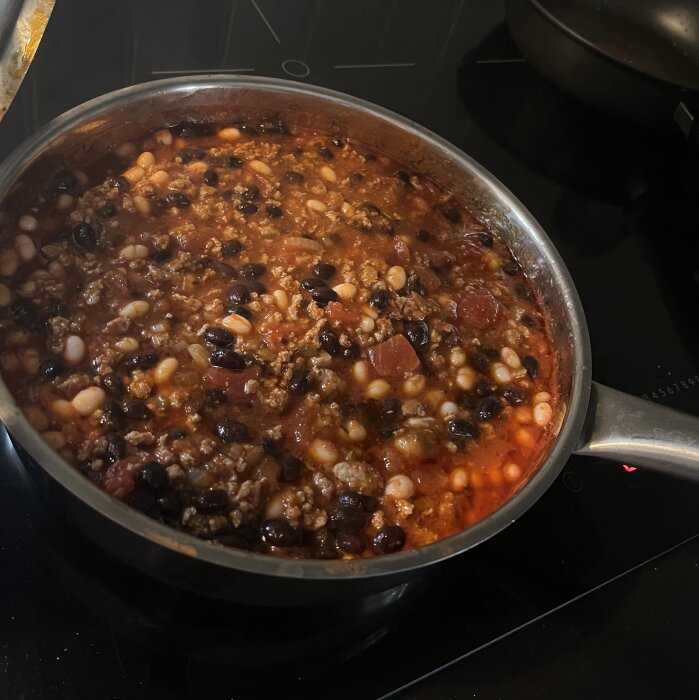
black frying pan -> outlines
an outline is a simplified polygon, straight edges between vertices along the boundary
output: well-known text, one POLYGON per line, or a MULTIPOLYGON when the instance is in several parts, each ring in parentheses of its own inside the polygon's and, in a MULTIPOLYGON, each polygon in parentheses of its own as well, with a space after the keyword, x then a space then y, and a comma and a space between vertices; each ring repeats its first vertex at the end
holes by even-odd
POLYGON ((507 19, 513 38, 524 55, 537 70, 567 93, 597 108, 636 123, 662 129, 679 126, 692 143, 699 144, 699 0, 507 0, 507 19))

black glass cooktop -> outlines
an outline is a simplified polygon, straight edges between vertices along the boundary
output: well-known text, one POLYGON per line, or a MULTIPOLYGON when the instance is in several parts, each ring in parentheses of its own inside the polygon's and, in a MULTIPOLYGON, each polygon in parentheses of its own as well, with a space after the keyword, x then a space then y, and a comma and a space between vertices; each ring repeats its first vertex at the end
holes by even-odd
MULTIPOLYGON (((501 535, 436 569, 428 577, 385 594, 321 610, 253 609, 206 600, 156 583, 113 562, 62 521, 34 492, 7 438, 0 445, 0 698, 35 700, 72 698, 145 700, 150 698, 244 700, 277 697, 434 700, 452 698, 697 698, 699 685, 695 656, 699 645, 699 490, 696 485, 609 461, 572 458, 552 488, 529 512, 501 535)), ((578 286, 591 328, 595 378, 614 387, 699 414, 699 196, 699 159, 675 134, 649 134, 595 113, 561 94, 537 75, 511 44, 501 2, 452 0, 428 3, 415 0, 225 0, 157 2, 73 0, 58 5, 26 81, 0 128, 0 156, 54 115, 87 99, 121 86, 169 75, 220 72, 295 78, 355 94, 405 114, 459 145, 497 175, 532 211, 558 246, 578 286)))

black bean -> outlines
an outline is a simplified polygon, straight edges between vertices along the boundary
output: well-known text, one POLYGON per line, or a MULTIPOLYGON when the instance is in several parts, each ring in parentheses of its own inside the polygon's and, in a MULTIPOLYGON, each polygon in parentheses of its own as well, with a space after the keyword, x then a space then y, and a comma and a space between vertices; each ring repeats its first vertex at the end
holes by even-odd
POLYGON ((498 396, 492 395, 484 398, 479 402, 477 410, 478 418, 482 421, 486 421, 491 420, 496 417, 502 412, 503 408, 501 400, 498 396))
POLYGON ((379 289, 372 291, 369 301, 369 305, 379 311, 383 311, 387 309, 390 303, 390 295, 388 291, 384 289, 379 289))
POLYGON ((317 287, 311 291, 311 296, 313 300, 317 305, 323 307, 329 302, 338 300, 338 294, 332 289, 328 287, 317 287))
POLYGON ((335 137, 331 139, 331 143, 336 147, 339 148, 343 148, 344 146, 344 142, 339 138, 335 137))
POLYGON ((539 368, 539 364, 537 360, 532 356, 527 355, 521 359, 521 363, 525 368, 528 375, 532 378, 536 378, 538 374, 539 368))
POLYGON ((474 438, 478 438, 480 435, 480 430, 473 422, 464 420, 453 420, 448 422, 447 427, 448 432, 454 437, 461 439, 474 438))
MULTIPOLYGON (((518 297, 526 301, 534 301, 535 297, 531 289, 528 288, 523 285, 518 285, 515 287, 515 291, 518 297)), ((523 323, 525 321, 522 319, 523 323)))
POLYGON ((517 387, 509 385, 503 388, 502 393, 503 398, 511 405, 520 405, 526 403, 527 399, 525 392, 517 387))
POLYGON ((299 184, 304 182, 305 178, 302 174, 296 171, 291 170, 284 173, 284 179, 287 183, 294 184, 299 184))
POLYGON ((150 461, 143 465, 137 474, 136 479, 136 483, 156 492, 161 491, 167 486, 169 480, 167 471, 164 466, 155 461, 150 461))
POLYGON ((238 127, 241 132, 249 136, 258 136, 258 131, 254 127, 248 124, 240 124, 238 127))
POLYGON ((336 272, 336 267, 332 264, 320 262, 314 265, 311 270, 312 274, 317 278, 321 280, 327 280, 333 277, 336 272))
POLYGON ((301 281, 301 287, 304 289, 309 291, 316 288, 321 287, 327 286, 325 282, 321 279, 315 278, 306 278, 301 281))
POLYGON ((197 495, 194 500, 194 505, 198 512, 204 514, 214 514, 219 513, 227 509, 229 505, 229 501, 227 492, 221 489, 211 488, 197 495))
POLYGON ((48 381, 60 375, 64 370, 64 362, 58 357, 51 357, 42 364, 40 372, 43 379, 48 381))
POLYGON ((245 202, 237 204, 235 208, 241 213, 246 215, 250 215, 255 214, 258 210, 257 206, 249 202, 245 202))
POLYGON ((491 382, 484 380, 479 380, 476 384, 474 388, 474 392, 477 396, 482 397, 488 396, 492 394, 497 390, 497 386, 491 382))
POLYGON ((242 168, 245 162, 240 158, 234 155, 226 156, 223 160, 225 167, 237 169, 242 168))
POLYGON ((406 172, 402 170, 398 170, 395 174, 396 177, 405 184, 410 184, 410 175, 406 172))
POLYGON ((258 186, 253 185, 243 191, 242 195, 241 195, 244 200, 249 201, 254 201, 259 199, 260 194, 258 186))
POLYGON ((446 347, 454 347, 459 345, 460 339, 458 333, 454 328, 445 332, 442 337, 442 341, 446 347))
POLYGON ((266 211, 267 215, 271 218, 279 218, 283 215, 283 211, 279 206, 271 204, 266 204, 266 211))
POLYGON ((527 327, 531 328, 535 325, 535 321, 534 320, 530 315, 526 314, 525 314, 520 319, 521 323, 527 327))
POLYGON ((481 351, 491 360, 495 360, 499 358, 500 354, 496 348, 489 346, 482 346, 481 351))
POLYGON ((275 440, 271 438, 263 438, 260 440, 260 444, 265 452, 270 455, 277 458, 281 458, 282 454, 282 442, 279 440, 275 440))
POLYGON ((166 196, 166 201, 169 207, 175 207, 179 209, 183 209, 188 208, 191 204, 191 200, 187 196, 182 193, 178 192, 172 192, 166 196))
POLYGON ((247 526, 242 525, 231 532, 216 536, 215 541, 223 546, 231 548, 248 550, 252 549, 255 543, 258 538, 258 534, 254 527, 250 526, 255 533, 254 538, 252 541, 247 536, 243 535, 240 531, 247 526))
POLYGON ((305 465, 300 459, 293 455, 287 455, 281 460, 280 469, 279 480, 286 483, 297 481, 303 472, 305 465))
POLYGON ((362 529, 365 525, 367 518, 367 513, 360 509, 352 506, 341 505, 329 511, 328 516, 328 529, 336 531, 344 531, 355 532, 362 529))
POLYGON ((488 248, 492 248, 494 241, 493 237, 490 233, 486 232, 479 232, 475 234, 479 241, 483 246, 488 248))
POLYGON ((289 382, 289 390, 296 395, 302 395, 308 392, 310 388, 310 381, 311 377, 309 371, 305 369, 294 370, 289 382))
POLYGON ((83 221, 72 228, 72 238, 75 245, 79 248, 86 251, 91 251, 95 249, 97 244, 97 234, 93 227, 83 221))
POLYGON ((477 371, 484 374, 488 372, 491 364, 491 361, 486 354, 479 350, 474 350, 470 355, 469 361, 471 366, 477 371))
POLYGON ((461 402, 464 407, 469 410, 474 410, 478 404, 479 398, 475 394, 471 393, 464 393, 461 398, 461 402))
POLYGON ((381 528, 374 537, 372 542, 374 552, 378 554, 386 554, 396 552, 404 547, 406 539, 405 531, 399 525, 389 525, 381 528))
POLYGON ((509 276, 514 276, 518 274, 520 270, 519 266, 517 262, 513 260, 508 260, 502 263, 502 268, 503 272, 509 276))
POLYGON ((237 279, 238 274, 235 268, 228 264, 220 261, 212 260, 209 266, 212 269, 225 279, 237 279))
POLYGON ((365 512, 370 514, 374 512, 378 509, 378 501, 375 497, 355 491, 344 491, 338 498, 339 505, 347 506, 362 510, 365 512))
POLYGON ((223 389, 215 388, 207 389, 205 393, 206 399, 206 404, 210 406, 215 406, 224 405, 229 403, 229 398, 227 393, 223 389))
POLYGON ((29 299, 18 298, 12 303, 11 308, 12 315, 16 324, 21 327, 33 331, 40 331, 44 325, 42 318, 41 310, 37 304, 29 299))
POLYGON ((350 174, 350 180, 354 183, 358 183, 362 181, 363 181, 364 177, 362 173, 356 172, 354 172, 350 174))
POLYGON ((118 176, 109 177, 106 181, 107 186, 113 189, 117 189, 123 192, 129 191, 130 185, 128 181, 122 176, 118 174, 118 176))
POLYGON ((50 310, 50 317, 57 317, 70 318, 70 311, 66 305, 59 302, 56 302, 50 310))
POLYGON ((115 206, 111 203, 107 203, 101 207, 97 210, 98 216, 103 219, 108 219, 112 218, 117 214, 117 210, 115 206))
POLYGON ((122 403, 121 408, 123 414, 130 419, 148 419, 153 414, 146 404, 143 400, 131 399, 133 400, 128 400, 122 403))
POLYGON ((405 335, 413 347, 416 348, 424 347, 429 341, 429 329, 426 322, 422 321, 408 321, 405 325, 405 335))
POLYGON ((122 381, 118 375, 112 372, 102 377, 102 385, 105 390, 113 396, 120 397, 124 392, 124 386, 122 381))
POLYGON ((162 196, 155 196, 150 199, 151 210, 155 216, 159 216, 167 212, 170 206, 166 197, 162 196))
POLYGON ((276 118, 264 120, 258 123, 259 129, 262 133, 285 134, 289 133, 286 123, 279 117, 274 117, 276 118))
POLYGON ((258 280, 249 280, 247 284, 251 292, 259 294, 266 294, 267 290, 266 286, 258 280))
POLYGON ((245 367, 245 363, 241 355, 234 351, 225 348, 221 348, 212 352, 209 358, 209 362, 213 367, 224 368, 233 371, 242 371, 245 367))
POLYGON ((237 304, 244 304, 249 302, 251 298, 249 287, 243 283, 238 283, 231 287, 228 292, 228 296, 231 301, 237 304))
POLYGON ((346 359, 356 359, 360 356, 360 352, 359 347, 354 343, 352 343, 348 346, 343 348, 342 353, 342 357, 346 359))
POLYGON ((415 274, 412 274, 408 276, 405 288, 406 293, 410 293, 414 292, 422 296, 426 296, 427 290, 424 284, 419 276, 415 274))
POLYGON ((214 130, 214 125, 210 122, 199 120, 187 119, 169 126, 169 128, 175 136, 184 137, 202 136, 211 135, 214 130))
POLYGON ((176 157, 181 159, 183 164, 187 164, 194 161, 198 161, 203 159, 206 155, 206 151, 202 149, 198 148, 188 148, 177 152, 176 157))
POLYGON ((338 356, 342 351, 342 347, 340 344, 339 339, 335 332, 328 328, 323 328, 320 332, 318 337, 322 348, 332 356, 338 356))
POLYGON ((163 515, 174 518, 180 515, 183 506, 181 497, 175 490, 169 490, 157 498, 156 503, 163 515))
POLYGON ((120 362, 121 365, 128 370, 147 370, 153 368, 158 362, 158 353, 151 351, 140 352, 128 353, 123 356, 120 362))
POLYGON ((166 435, 167 442, 171 442, 185 438, 188 434, 187 430, 180 428, 176 428, 168 431, 166 435))
POLYGON ((112 464, 126 457, 127 453, 127 446, 125 440, 120 435, 114 434, 108 434, 106 437, 107 442, 106 453, 107 463, 112 464))
POLYGON ((67 169, 63 169, 56 173, 53 180, 55 190, 59 192, 68 192, 73 190, 77 184, 77 177, 73 172, 67 169))
POLYGON ((237 421, 230 419, 223 419, 216 424, 215 431, 218 437, 225 442, 249 442, 250 438, 250 432, 247 426, 237 421))
POLYGON ((319 156, 324 160, 328 161, 334 159, 334 155, 328 148, 322 147, 318 150, 318 152, 319 156))
POLYGON ((252 320, 253 315, 251 311, 242 305, 236 304, 234 302, 230 302, 225 306, 227 314, 236 314, 242 316, 248 320, 252 320))
POLYGON ((115 431, 121 429, 123 422, 123 415, 122 406, 113 398, 107 398, 103 404, 102 407, 101 425, 108 431, 115 431))
POLYGON ((425 229, 420 229, 417 233, 417 239, 423 242, 428 242, 431 238, 431 232, 425 229))
POLYGON ((227 329, 222 327, 210 326, 204 331, 203 336, 206 341, 217 346, 229 346, 235 343, 236 339, 235 335, 227 329))
POLYGON ((312 548, 312 557, 318 559, 338 559, 338 551, 336 548, 335 535, 324 528, 314 532, 303 532, 301 546, 312 548))
POLYGON ((450 204, 443 207, 441 211, 444 217, 448 220, 453 223, 459 223, 461 220, 461 214, 457 206, 453 204, 450 204))
POLYGON ((240 267, 239 271, 241 276, 242 277, 250 279, 257 278, 262 276, 266 273, 267 269, 265 265, 260 263, 249 263, 240 267))
POLYGON ((151 514, 155 507, 155 498, 152 492, 143 488, 135 488, 125 499, 126 503, 133 508, 147 514, 151 514))
POLYGON ((221 253, 223 257, 230 257, 237 256, 241 252, 243 247, 239 240, 233 239, 223 241, 221 248, 221 253))
POLYGON ((212 187, 216 187, 219 181, 219 177, 217 173, 213 170, 210 169, 204 172, 203 179, 204 183, 212 187))
POLYGON ((261 535, 264 542, 270 546, 283 547, 291 547, 297 545, 300 539, 298 531, 292 525, 289 521, 284 518, 276 518, 263 522, 261 529, 261 535))
POLYGON ((393 398, 388 398, 383 401, 381 408, 381 413, 383 418, 393 420, 397 418, 401 415, 401 403, 399 399, 393 398))
POLYGON ((354 533, 344 532, 338 532, 336 538, 336 547, 340 552, 348 554, 360 554, 365 550, 366 546, 364 540, 358 535, 354 533))

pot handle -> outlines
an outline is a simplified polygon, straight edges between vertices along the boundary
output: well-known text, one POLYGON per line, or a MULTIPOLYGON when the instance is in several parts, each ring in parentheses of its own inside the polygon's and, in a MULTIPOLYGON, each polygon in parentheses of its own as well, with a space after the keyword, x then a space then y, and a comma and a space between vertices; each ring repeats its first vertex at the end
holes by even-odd
POLYGON ((590 400, 586 421, 575 453, 616 460, 684 478, 699 479, 699 418, 626 394, 592 381, 590 400))

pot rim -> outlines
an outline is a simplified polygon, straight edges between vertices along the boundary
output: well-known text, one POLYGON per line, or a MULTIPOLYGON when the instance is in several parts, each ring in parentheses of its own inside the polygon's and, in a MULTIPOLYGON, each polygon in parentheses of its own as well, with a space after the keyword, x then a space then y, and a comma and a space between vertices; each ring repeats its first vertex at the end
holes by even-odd
POLYGON ((229 569, 282 578, 325 580, 361 579, 391 575, 428 566, 470 549, 504 529, 526 511, 553 483, 577 443, 587 412, 591 382, 590 351, 588 331, 580 301, 571 277, 557 250, 540 225, 517 198, 492 174, 454 145, 411 120, 364 100, 326 88, 276 78, 222 75, 178 77, 138 84, 102 95, 73 108, 53 119, 16 148, 0 166, 0 200, 5 197, 16 177, 29 162, 57 137, 106 111, 146 97, 154 98, 167 93, 188 93, 202 89, 253 90, 311 96, 379 119, 388 127, 399 128, 422 140, 478 178, 518 222, 519 226, 544 254, 555 284, 564 295, 573 343, 574 367, 568 406, 557 437, 553 440, 547 456, 527 483, 502 506, 477 524, 454 535, 417 549, 365 559, 339 560, 285 559, 228 548, 195 537, 155 521, 104 492, 89 481, 45 443, 23 414, 0 375, 0 418, 16 440, 53 480, 105 518, 152 543, 181 554, 184 562, 190 558, 229 569))

